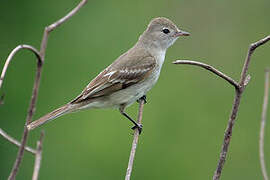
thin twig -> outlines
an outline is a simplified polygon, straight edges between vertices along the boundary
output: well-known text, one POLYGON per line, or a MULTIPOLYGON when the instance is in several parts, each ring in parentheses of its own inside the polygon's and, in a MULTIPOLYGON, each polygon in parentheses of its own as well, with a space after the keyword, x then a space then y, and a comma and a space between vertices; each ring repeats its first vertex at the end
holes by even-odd
POLYGON ((44 136, 44 131, 41 131, 41 133, 39 141, 37 141, 37 150, 35 158, 35 162, 34 169, 33 173, 32 180, 38 180, 39 173, 41 164, 42 156, 42 148, 44 136))
POLYGON ((38 64, 42 64, 41 57, 38 51, 33 47, 32 46, 23 44, 24 45, 19 45, 15 48, 12 51, 9 55, 6 61, 1 74, 0 81, 0 88, 2 87, 3 81, 7 70, 12 59, 17 52, 22 49, 27 49, 34 53, 35 54, 37 58, 38 64))
POLYGON ((45 56, 45 52, 47 45, 49 33, 69 19, 75 14, 76 14, 81 7, 88 1, 86 0, 82 0, 77 6, 64 17, 49 26, 45 28, 41 44, 40 52, 37 51, 34 47, 26 45, 21 45, 15 48, 11 53, 6 61, 5 65, 0 78, 0 88, 1 88, 5 73, 8 67, 9 63, 16 52, 17 52, 21 49, 28 49, 35 53, 38 59, 36 75, 35 81, 33 86, 33 90, 28 112, 25 125, 20 147, 18 152, 17 157, 14 163, 12 170, 8 179, 10 180, 14 180, 18 171, 19 167, 21 163, 24 152, 25 146, 27 141, 28 133, 27 125, 32 121, 33 114, 34 114, 37 97, 39 88, 42 67, 44 60, 45 56))
MULTIPOLYGON (((125 178, 125 180, 130 180, 133 164, 135 155, 138 142, 139 136, 139 130, 137 129, 135 129, 134 134, 134 138, 132 144, 132 146, 129 159, 128 166, 125 178)), ((142 99, 140 99, 139 102, 139 107, 138 118, 137 123, 140 124, 142 123, 142 119, 143 109, 145 101, 142 99)))
POLYGON ((218 70, 211 66, 207 64, 199 62, 188 60, 177 60, 172 63, 174 64, 182 64, 195 65, 203 68, 210 71, 211 72, 217 75, 225 80, 235 87, 237 90, 239 87, 237 82, 227 75, 218 70))
POLYGON ((221 175, 222 170, 225 162, 229 146, 232 134, 233 126, 235 122, 236 117, 238 113, 241 98, 242 94, 250 79, 250 76, 247 74, 249 65, 250 63, 251 57, 256 48, 264 44, 270 40, 270 35, 250 45, 245 61, 243 66, 239 83, 235 82, 233 79, 209 65, 199 62, 190 61, 186 60, 182 61, 177 61, 173 63, 178 64, 187 64, 199 66, 204 68, 214 73, 224 79, 229 83, 235 87, 235 95, 232 109, 225 133, 221 151, 217 167, 213 177, 213 180, 219 180, 221 175))
POLYGON ((45 27, 43 36, 40 49, 40 54, 42 58, 43 62, 44 61, 47 44, 49 33, 68 20, 75 14, 80 10, 80 8, 84 6, 87 2, 87 0, 82 0, 78 5, 65 16, 52 24, 46 27, 45 27))
MULTIPOLYGON (((21 146, 20 142, 15 139, 9 135, 3 130, 0 128, 0 135, 1 135, 10 142, 19 147, 21 146)), ((36 150, 30 147, 26 146, 25 145, 25 150, 35 155, 36 154, 36 150)))
POLYGON ((248 82, 248 80, 251 77, 247 75, 248 68, 250 63, 251 57, 256 48, 259 47, 264 44, 270 40, 270 35, 260 40, 255 43, 251 44, 246 57, 244 65, 242 71, 239 84, 240 88, 239 90, 236 90, 236 93, 232 110, 225 132, 222 148, 219 159, 217 167, 213 177, 213 180, 219 180, 221 175, 222 170, 225 162, 229 146, 232 134, 233 126, 235 122, 236 117, 238 113, 239 106, 242 94, 248 82))
POLYGON ((250 63, 251 57, 256 48, 266 43, 270 40, 270 35, 256 42, 251 44, 248 51, 245 61, 242 71, 240 81, 240 86, 244 86, 244 85, 247 75, 248 68, 250 63))
POLYGON ((31 100, 28 111, 25 126, 24 124, 24 129, 21 141, 21 145, 19 148, 18 153, 8 180, 14 180, 18 171, 20 165, 23 157, 24 151, 26 144, 29 131, 28 132, 27 126, 32 120, 32 118, 34 114, 35 108, 38 92, 40 81, 42 65, 43 64, 39 62, 41 61, 38 61, 36 74, 35 81, 33 87, 32 95, 31 100))
POLYGON ((263 103, 262 112, 261 122, 260 135, 259 144, 260 160, 261 168, 264 179, 264 180, 268 180, 268 176, 267 174, 265 162, 264 155, 264 138, 265 126, 266 120, 267 110, 269 95, 269 69, 266 69, 265 72, 265 82, 263 103))

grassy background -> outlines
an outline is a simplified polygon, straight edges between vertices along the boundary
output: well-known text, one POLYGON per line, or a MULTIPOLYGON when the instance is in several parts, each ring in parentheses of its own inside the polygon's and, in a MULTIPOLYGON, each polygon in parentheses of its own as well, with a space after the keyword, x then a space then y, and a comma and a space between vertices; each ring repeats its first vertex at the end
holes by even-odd
MULTIPOLYGON (((178 59, 194 59, 213 65, 238 81, 240 73, 249 44, 269 35, 270 0, 227 1, 221 0, 172 0, 122 1, 89 1, 85 7, 69 21, 50 34, 36 110, 35 119, 74 98, 92 78, 135 43, 153 17, 162 16, 168 17, 184 30, 189 31, 193 36, 179 39, 168 51, 159 82, 148 94, 148 103, 145 107, 143 120, 144 128, 136 155, 132 179, 142 180, 149 179, 161 180, 166 179, 211 179, 216 166, 225 129, 231 109, 234 91, 228 83, 199 68, 182 65, 171 65, 172 61, 178 59)), ((35 147, 41 128, 46 130, 42 165, 40 173, 40 180, 51 179, 81 179, 110 180, 123 179, 126 171, 132 138, 131 124, 115 110, 90 110, 64 116, 30 133, 28 145, 35 147)), ((243 96, 238 117, 235 126, 229 153, 221 179, 243 179, 247 180, 262 179, 259 163, 258 142, 262 101, 263 96, 264 68, 270 65, 270 45, 269 43, 255 51, 249 70, 252 78, 243 96)), ((19 44, 29 44, 39 47, 44 27, 60 18, 78 4, 78 0, 53 1, 16 0, 0 2, 0 67, 1 69, 10 51, 19 44)), ((35 58, 30 52, 22 51, 17 54, 12 62, 0 93, 5 93, 5 104, 0 109, 0 126, 16 138, 20 140, 31 93, 35 70, 35 58)), ((0 137, 0 179, 6 179, 12 167, 18 148, 0 137)), ((26 152, 17 179, 31 179, 34 160, 31 154, 26 152)), ((266 126, 266 140, 265 149, 267 168, 270 173, 269 159, 270 155, 270 129, 266 126)), ((137 117, 137 103, 127 110, 132 117, 137 117)))

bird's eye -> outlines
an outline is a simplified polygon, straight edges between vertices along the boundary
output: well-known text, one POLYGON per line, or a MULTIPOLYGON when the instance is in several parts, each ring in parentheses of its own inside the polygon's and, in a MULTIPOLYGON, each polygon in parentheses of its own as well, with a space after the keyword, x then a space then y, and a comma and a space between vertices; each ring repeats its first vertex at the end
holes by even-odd
POLYGON ((165 28, 161 31, 166 34, 170 33, 169 29, 165 28))

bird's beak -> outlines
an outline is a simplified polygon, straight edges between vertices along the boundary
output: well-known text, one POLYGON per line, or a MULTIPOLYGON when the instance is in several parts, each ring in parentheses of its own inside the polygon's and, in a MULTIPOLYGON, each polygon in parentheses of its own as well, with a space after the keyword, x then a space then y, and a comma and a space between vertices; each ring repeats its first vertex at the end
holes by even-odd
POLYGON ((190 36, 190 33, 189 32, 181 31, 181 30, 177 32, 173 35, 176 37, 183 36, 190 36))

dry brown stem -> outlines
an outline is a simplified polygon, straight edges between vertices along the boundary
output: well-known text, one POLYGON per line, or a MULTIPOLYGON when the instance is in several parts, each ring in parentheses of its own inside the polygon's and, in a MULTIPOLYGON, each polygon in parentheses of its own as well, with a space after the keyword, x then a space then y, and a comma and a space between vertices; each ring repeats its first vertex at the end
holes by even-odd
POLYGON ((229 76, 225 74, 213 67, 207 64, 195 61, 187 60, 177 60, 172 63, 177 64, 182 64, 195 65, 203 68, 210 71, 211 72, 217 75, 225 80, 235 87, 237 89, 239 88, 238 83, 230 77, 229 76))
POLYGON ((0 89, 2 86, 2 84, 7 70, 12 59, 17 52, 22 49, 27 49, 34 53, 36 55, 37 59, 37 68, 33 89, 31 100, 28 111, 26 121, 24 128, 23 135, 21 140, 21 144, 18 152, 17 157, 14 163, 12 170, 8 179, 10 180, 14 180, 18 171, 19 167, 21 163, 25 148, 29 132, 27 128, 27 126, 32 120, 33 115, 35 110, 36 102, 39 89, 40 80, 41 76, 42 66, 44 62, 45 54, 46 49, 48 40, 49 33, 62 24, 66 21, 70 19, 73 15, 77 13, 82 6, 84 6, 87 1, 88 0, 82 0, 78 5, 65 16, 54 23, 46 27, 45 26, 43 37, 42 39, 40 51, 36 50, 33 46, 27 45, 20 45, 13 49, 6 61, 0 77, 0 89))
MULTIPOLYGON (((126 173, 125 180, 130 180, 131 175, 132 171, 133 165, 134 160, 137 146, 139 137, 139 130, 137 129, 135 129, 134 134, 133 143, 132 141, 132 146, 129 159, 128 166, 126 173)), ((137 123, 139 124, 143 123, 142 122, 143 109, 145 101, 142 99, 140 99, 139 102, 139 107, 138 118, 137 123)))
POLYGON ((269 95, 269 69, 266 69, 265 72, 265 77, 264 92, 263 105, 262 110, 261 123, 260 134, 259 143, 260 161, 262 173, 263 174, 264 180, 268 180, 269 179, 267 174, 265 162, 264 153, 264 136, 266 120, 267 111, 269 95))
MULTIPOLYGON (((20 142, 15 139, 9 135, 3 130, 0 128, 0 135, 1 135, 10 142, 19 147, 21 146, 20 142)), ((30 147, 26 146, 25 145, 25 150, 35 155, 36 154, 36 150, 30 147)))
POLYGON ((178 64, 187 64, 199 66, 204 68, 214 73, 225 80, 231 84, 235 87, 235 95, 233 104, 232 109, 225 133, 221 151, 217 167, 213 177, 213 180, 219 180, 221 175, 222 170, 225 162, 229 146, 231 139, 233 127, 238 113, 241 98, 244 91, 251 77, 247 74, 249 65, 251 60, 251 57, 256 48, 259 47, 264 44, 270 40, 270 35, 256 42, 251 44, 248 51, 242 70, 242 72, 240 78, 239 83, 236 83, 233 79, 217 70, 211 66, 203 63, 191 61, 183 60, 185 61, 178 60, 173 63, 178 64))
POLYGON ((41 164, 42 156, 42 148, 44 136, 44 131, 41 131, 41 133, 39 141, 37 141, 37 148, 35 156, 35 160, 34 169, 33 173, 32 180, 38 180, 39 173, 41 164))

